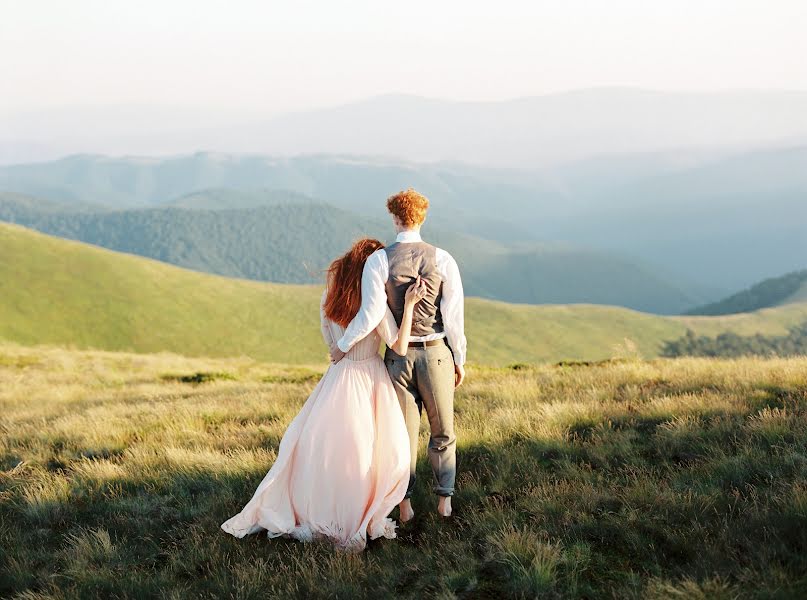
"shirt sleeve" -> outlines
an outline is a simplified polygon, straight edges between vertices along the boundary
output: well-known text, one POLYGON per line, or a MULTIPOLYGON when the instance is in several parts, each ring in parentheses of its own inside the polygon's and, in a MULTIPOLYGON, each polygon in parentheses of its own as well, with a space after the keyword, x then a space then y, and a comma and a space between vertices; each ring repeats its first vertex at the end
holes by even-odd
POLYGON ((322 295, 320 305, 320 318, 321 332, 326 345, 332 347, 335 342, 330 328, 329 323, 324 311, 324 305, 327 294, 327 289, 322 295))
POLYGON ((455 260, 449 253, 439 249, 439 256, 438 262, 443 280, 443 286, 441 304, 441 312, 447 341, 454 355, 454 360, 457 365, 464 365, 466 358, 466 349, 467 343, 464 331, 464 296, 461 278, 458 266, 455 260))
POLYGON ((399 334, 399 329, 392 313, 390 309, 387 305, 384 317, 376 329, 376 330, 388 347, 390 347, 397 341, 399 334))
POLYGON ((349 324, 343 335, 337 342, 337 346, 344 352, 348 352, 353 345, 368 335, 381 323, 387 308, 387 303, 385 285, 388 275, 388 265, 384 248, 373 253, 366 261, 363 270, 361 285, 361 303, 359 311, 349 324))

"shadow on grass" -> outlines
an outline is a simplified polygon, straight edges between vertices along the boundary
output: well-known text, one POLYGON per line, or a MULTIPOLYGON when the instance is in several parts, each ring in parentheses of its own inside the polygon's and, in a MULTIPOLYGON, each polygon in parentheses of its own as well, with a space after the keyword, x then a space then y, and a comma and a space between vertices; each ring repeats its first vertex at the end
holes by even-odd
MULTIPOLYGON (((0 481, 0 538, 4 550, 0 563, 0 595, 9 596, 25 591, 73 597, 169 597, 351 597, 407 596, 504 597, 640 597, 648 579, 701 581, 718 576, 735 588, 759 595, 786 593, 804 583, 807 570, 807 468, 804 429, 786 448, 748 433, 729 418, 703 419, 669 427, 665 419, 616 411, 594 424, 571 424, 562 439, 543 439, 522 431, 490 443, 460 444, 455 514, 449 521, 437 517, 430 489, 432 478, 423 443, 418 469, 419 483, 413 500, 417 516, 413 523, 401 528, 399 539, 373 541, 361 556, 336 554, 328 544, 307 544, 255 534, 239 540, 220 530, 220 523, 241 510, 271 465, 238 474, 167 465, 139 478, 109 476, 101 482, 72 479, 69 460, 54 471, 6 473, 0 481)), ((803 389, 760 388, 767 401, 803 402, 803 389)), ((277 448, 279 437, 266 438, 264 447, 277 448)), ((85 459, 104 458, 87 449, 85 459)))

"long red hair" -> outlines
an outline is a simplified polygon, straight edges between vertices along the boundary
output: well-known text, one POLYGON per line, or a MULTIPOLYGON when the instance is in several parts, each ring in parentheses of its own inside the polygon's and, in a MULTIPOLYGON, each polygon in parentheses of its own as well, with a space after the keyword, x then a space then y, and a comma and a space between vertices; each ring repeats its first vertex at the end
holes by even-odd
POLYGON ((346 327, 358 312, 361 304, 361 281, 364 265, 368 257, 377 250, 385 246, 379 241, 371 238, 365 238, 356 241, 346 254, 333 261, 327 271, 327 292, 324 304, 324 313, 332 321, 342 326, 346 327))

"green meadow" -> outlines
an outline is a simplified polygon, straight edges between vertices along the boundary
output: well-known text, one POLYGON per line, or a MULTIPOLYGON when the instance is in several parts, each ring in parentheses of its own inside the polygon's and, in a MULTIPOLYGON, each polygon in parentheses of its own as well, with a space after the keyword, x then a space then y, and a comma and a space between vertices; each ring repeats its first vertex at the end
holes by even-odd
MULTIPOLYGON (((290 364, 321 363, 325 356, 317 322, 321 286, 284 285, 215 276, 172 266, 156 261, 50 236, 17 226, 0 222, 0 338, 27 345, 46 344, 145 353, 169 351, 188 356, 247 356, 260 360, 290 364)), ((807 303, 791 304, 738 315, 706 317, 663 317, 611 306, 587 305, 520 305, 470 298, 466 302, 466 322, 470 360, 483 364, 502 366, 518 363, 570 360, 599 360, 615 356, 657 357, 665 341, 681 337, 689 327, 700 335, 714 335, 728 330, 740 334, 783 335, 789 328, 807 320, 807 303)))
MULTIPOLYGON (((468 297, 469 378, 455 399, 460 468, 454 518, 441 521, 425 484, 415 495, 416 521, 400 529, 398 539, 373 541, 362 555, 341 554, 324 543, 303 544, 254 535, 239 541, 219 530, 219 524, 242 508, 272 463, 283 432, 327 367, 317 321, 320 286, 281 285, 210 275, 43 234, 7 223, 0 228, 0 596, 27 600, 73 598, 502 598, 803 598, 807 590, 807 359, 659 359, 664 342, 691 330, 710 337, 723 333, 781 335, 807 319, 807 303, 794 303, 737 315, 667 317, 599 305, 517 305, 468 297)), ((427 462, 420 461, 421 482, 431 478, 427 462)))
MULTIPOLYGON (((473 365, 456 398, 459 474, 454 517, 444 522, 434 512, 434 499, 423 484, 413 498, 417 516, 394 540, 374 540, 361 555, 342 554, 323 543, 303 544, 256 534, 238 541, 219 529, 220 523, 240 510, 272 463, 282 434, 325 368, 321 361, 307 365, 284 365, 247 358, 192 358, 170 353, 135 354, 4 343, 0 353, 0 596, 19 599, 114 598, 497 598, 575 598, 666 599, 803 598, 807 593, 807 359, 624 359, 588 364, 488 367, 473 365)), ((420 460, 421 482, 431 478, 426 460, 420 460)))

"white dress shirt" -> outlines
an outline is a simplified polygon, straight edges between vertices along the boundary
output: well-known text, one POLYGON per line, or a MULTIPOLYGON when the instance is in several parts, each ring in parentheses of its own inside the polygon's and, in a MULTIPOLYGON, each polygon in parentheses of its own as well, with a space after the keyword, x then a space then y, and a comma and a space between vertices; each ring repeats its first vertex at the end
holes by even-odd
MULTIPOLYGON (((389 277, 389 265, 386 251, 382 248, 373 253, 367 260, 363 269, 361 288, 362 299, 360 309, 337 342, 337 346, 344 352, 348 352, 352 346, 376 329, 383 319, 388 308, 385 285, 389 277)), ((411 336, 410 341, 427 341, 446 337, 454 356, 455 363, 462 366, 465 362, 467 341, 464 332, 464 298, 461 278, 457 264, 451 254, 437 247, 436 252, 437 269, 442 280, 442 294, 440 308, 443 320, 444 331, 424 336, 411 336)), ((422 241, 419 231, 407 230, 398 234, 395 242, 406 243, 422 241)))

